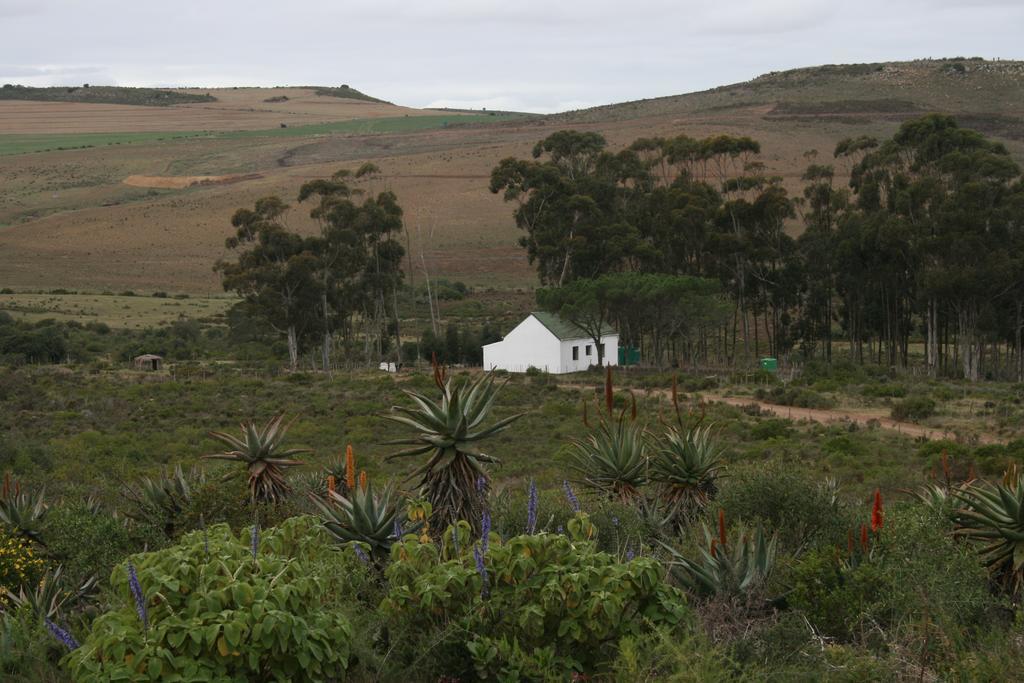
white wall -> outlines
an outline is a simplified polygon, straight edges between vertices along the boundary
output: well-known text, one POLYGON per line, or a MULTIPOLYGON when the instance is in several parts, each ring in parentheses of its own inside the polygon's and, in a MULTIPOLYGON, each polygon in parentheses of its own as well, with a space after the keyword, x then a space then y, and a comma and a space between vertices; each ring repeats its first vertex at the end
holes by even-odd
MULTIPOLYGON (((589 338, 584 339, 568 340, 561 341, 561 360, 562 372, 574 372, 586 370, 593 365, 597 365, 598 359, 597 350, 594 346, 593 340, 589 338), (578 359, 574 361, 572 357, 573 347, 578 347, 578 359), (591 356, 586 356, 586 350, 590 346, 591 356)), ((618 334, 602 336, 602 341, 605 345, 604 365, 618 365, 618 334)))
MULTIPOLYGON (((483 346, 483 366, 485 370, 498 369, 514 372, 524 372, 531 366, 553 374, 558 374, 582 371, 597 363, 597 351, 591 338, 561 341, 533 316, 529 316, 506 336, 503 341, 483 346), (578 358, 575 362, 572 357, 573 345, 579 348, 578 358), (586 356, 586 348, 591 345, 591 356, 586 356)), ((618 334, 605 335, 602 340, 605 345, 605 365, 618 365, 618 334)))
POLYGON ((560 347, 559 340, 541 323, 534 316, 529 316, 508 334, 503 341, 483 346, 483 366, 485 370, 500 369, 512 372, 525 372, 530 366, 552 373, 562 372, 560 365, 560 347))

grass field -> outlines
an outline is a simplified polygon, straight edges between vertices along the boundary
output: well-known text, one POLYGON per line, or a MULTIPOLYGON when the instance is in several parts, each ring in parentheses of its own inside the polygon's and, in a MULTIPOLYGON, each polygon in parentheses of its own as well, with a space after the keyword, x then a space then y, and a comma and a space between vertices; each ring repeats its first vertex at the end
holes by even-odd
MULTIPOLYGON (((829 163, 837 140, 858 135, 889 136, 907 116, 933 111, 949 112, 1006 144, 1016 157, 1024 161, 1024 63, 1000 62, 923 60, 914 62, 819 67, 772 74, 746 82, 697 93, 604 106, 540 118, 406 109, 389 104, 319 96, 310 88, 229 88, 212 91, 217 102, 163 107, 1 102, 0 112, 0 180, 5 190, 0 199, 0 283, 25 289, 164 290, 206 294, 220 289, 211 265, 220 255, 232 212, 270 194, 291 200, 303 182, 372 160, 384 171, 374 188, 395 190, 403 207, 416 267, 435 276, 501 288, 533 287, 536 279, 518 243, 511 207, 487 191, 490 169, 507 156, 528 157, 535 143, 557 129, 572 128, 601 132, 615 151, 641 136, 686 134, 695 137, 726 133, 752 136, 761 142, 766 172, 780 176, 791 195, 800 196, 802 171, 816 152, 816 163, 829 163), (230 185, 147 191, 122 184, 130 176, 217 176, 236 174, 260 177, 230 185), (27 155, 26 151, 88 145, 92 147, 27 155), (81 136, 91 131, 114 135, 109 138, 81 136), (41 115, 30 107, 58 107, 41 115)), ((293 204, 288 223, 299 230, 315 230, 306 208, 293 204)), ((838 162, 836 184, 845 184, 846 165, 838 162)))
POLYGON ((169 131, 110 133, 77 133, 42 135, 26 135, 14 134, 0 135, 0 156, 82 149, 107 145, 149 144, 186 138, 201 138, 209 140, 232 140, 258 138, 289 138, 337 134, 371 135, 385 133, 402 133, 429 130, 451 126, 510 121, 523 115, 503 113, 499 114, 451 114, 359 119, 282 128, 218 132, 200 131, 169 131))
POLYGON ((90 294, 19 293, 15 294, 0 294, 0 311, 5 311, 17 319, 33 322, 50 319, 60 322, 75 321, 81 323, 97 322, 106 324, 112 328, 143 329, 169 323, 181 318, 194 319, 204 319, 223 314, 235 301, 230 298, 176 298, 165 296, 90 294))

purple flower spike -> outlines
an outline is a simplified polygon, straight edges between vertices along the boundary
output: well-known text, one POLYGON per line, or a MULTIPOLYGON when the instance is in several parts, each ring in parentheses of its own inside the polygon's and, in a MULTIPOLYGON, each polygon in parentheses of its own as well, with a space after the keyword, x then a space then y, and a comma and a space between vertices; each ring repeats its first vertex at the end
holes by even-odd
POLYGON ((483 494, 485 490, 486 486, 486 480, 483 474, 480 474, 476 482, 476 485, 478 493, 483 494))
POLYGON ((538 493, 535 481, 531 478, 528 497, 528 505, 527 534, 532 535, 536 533, 537 518, 538 510, 538 493))
POLYGON ((200 518, 200 526, 202 530, 203 536, 205 554, 209 557, 210 553, 208 533, 205 523, 204 517, 201 513, 200 518))
POLYGON ((146 606, 146 601, 134 566, 130 561, 126 564, 129 576, 129 585, 135 602, 138 615, 143 625, 144 633, 148 633, 148 614, 146 606))
POLYGON ((361 547, 357 545, 352 545, 355 554, 359 560, 365 564, 369 564, 369 558, 361 548, 361 547))
POLYGON ((482 551, 485 556, 487 554, 489 547, 489 535, 491 531, 491 517, 488 510, 484 509, 482 513, 481 526, 481 535, 482 551))
POLYGON ((460 555, 459 539, 458 528, 457 524, 453 524, 451 528, 451 533, 454 556, 457 557, 460 555))
POLYGON ((254 561, 256 560, 257 556, 260 537, 259 525, 257 521, 252 527, 251 536, 251 554, 254 561))
POLYGON ((568 481, 564 479, 563 483, 563 487, 567 499, 574 513, 579 513, 581 510, 580 502, 574 493, 568 481))
POLYGON ((400 521, 396 518, 393 525, 393 534, 396 539, 401 539, 403 535, 403 530, 400 521))
POLYGON ((484 554, 481 552, 479 544, 475 545, 473 550, 476 567, 478 573, 481 577, 482 581, 482 590, 481 592, 482 598, 486 599, 489 594, 489 584, 487 571, 484 562, 484 554))
POLYGON ((69 651, 77 649, 80 645, 69 632, 57 625, 48 619, 46 619, 45 623, 50 633, 58 640, 67 647, 69 651))
POLYGON ((628 548, 626 552, 626 559, 627 561, 631 561, 634 559, 635 555, 634 551, 630 548, 628 548))

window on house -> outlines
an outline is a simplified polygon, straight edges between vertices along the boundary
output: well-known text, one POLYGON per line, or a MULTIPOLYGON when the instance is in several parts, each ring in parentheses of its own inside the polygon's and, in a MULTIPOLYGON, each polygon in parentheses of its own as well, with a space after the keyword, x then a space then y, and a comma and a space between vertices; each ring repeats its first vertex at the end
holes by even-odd
POLYGON ((588 356, 588 357, 592 355, 592 349, 591 345, 586 345, 585 350, 585 355, 588 356))
POLYGON ((573 346, 572 349, 572 360, 575 360, 574 361, 579 359, 579 347, 577 346, 573 346))

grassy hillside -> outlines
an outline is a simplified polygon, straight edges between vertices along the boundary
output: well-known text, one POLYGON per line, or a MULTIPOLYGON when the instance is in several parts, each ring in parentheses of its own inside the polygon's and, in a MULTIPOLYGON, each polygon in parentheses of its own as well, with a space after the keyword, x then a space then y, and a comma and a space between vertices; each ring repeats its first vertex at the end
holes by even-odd
MULTIPOLYGON (((740 134, 759 140, 766 171, 781 177, 792 195, 802 193, 801 173, 814 155, 819 163, 832 163, 832 151, 840 139, 860 135, 889 136, 907 118, 938 110, 1006 144, 1018 161, 1024 161, 1024 62, 951 59, 813 67, 766 74, 749 81, 694 93, 609 105, 548 116, 505 116, 401 109, 392 105, 315 94, 311 89, 223 89, 214 91, 219 101, 202 107, 132 108, 167 120, 147 121, 158 132, 127 138, 54 137, 50 130, 33 137, 0 135, 0 180, 6 191, 0 199, 0 247, 9 258, 0 263, 0 282, 20 288, 212 292, 221 290, 211 265, 220 255, 232 211, 270 193, 291 200, 302 183, 372 159, 383 171, 382 183, 396 192, 404 209, 414 260, 435 276, 498 288, 532 287, 536 280, 520 246, 511 207, 487 190, 490 170, 505 156, 528 157, 535 142, 557 130, 569 127, 600 132, 616 150, 643 136, 740 134), (257 173, 261 178, 229 185, 147 193, 122 183, 127 176, 213 176, 257 173), (202 126, 185 127, 185 114, 208 116, 202 126), (327 104, 344 108, 334 118, 316 118, 327 104), (267 98, 288 96, 271 104, 267 98)), ((306 208, 294 205, 288 221, 299 229, 315 230, 306 208)), ((849 169, 839 162, 836 181, 842 184, 849 169)))
POLYGON ((373 102, 384 103, 391 103, 384 100, 372 97, 353 88, 346 84, 338 87, 331 87, 317 88, 315 91, 317 95, 324 96, 328 96, 373 102))
POLYGON ((820 66, 768 73, 748 81, 694 93, 608 105, 559 114, 552 118, 565 121, 601 122, 672 113, 712 113, 727 119, 730 111, 754 107, 763 109, 764 115, 904 117, 922 111, 938 111, 982 117, 986 115, 1019 118, 1024 108, 1024 62, 956 58, 949 59, 820 66))
POLYGON ((167 106, 191 103, 213 102, 217 99, 211 95, 190 94, 168 89, 140 88, 114 86, 48 87, 34 87, 10 84, 4 84, 0 91, 0 100, 17 100, 106 104, 118 104, 148 106, 167 106))

